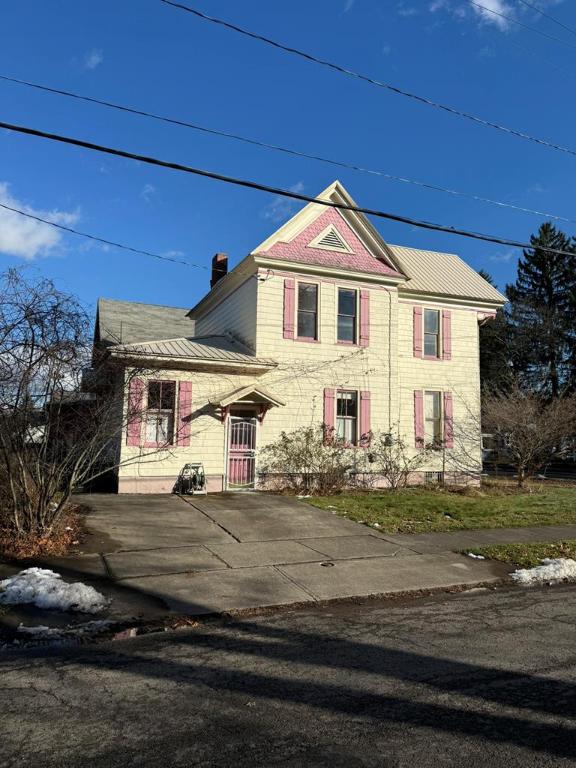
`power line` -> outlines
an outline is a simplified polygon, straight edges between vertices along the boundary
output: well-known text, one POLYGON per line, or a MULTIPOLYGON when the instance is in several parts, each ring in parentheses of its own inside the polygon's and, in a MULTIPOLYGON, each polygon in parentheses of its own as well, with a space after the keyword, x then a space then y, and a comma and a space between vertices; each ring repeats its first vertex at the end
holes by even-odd
POLYGON ((164 255, 158 254, 116 242, 63 225, 0 202, 0 207, 9 211, 69 233, 89 239, 103 244, 134 253, 186 266, 204 269, 209 269, 204 265, 195 264, 164 255))
POLYGON ((510 23, 514 24, 550 40, 562 44, 571 48, 576 48, 576 44, 574 44, 551 35, 536 28, 532 27, 501 12, 497 11, 479 3, 474 0, 469 0, 470 5, 474 6, 487 13, 492 14, 505 20, 510 23))
POLYGON ((394 181, 485 203, 576 225, 576 220, 542 211, 536 210, 478 195, 440 186, 430 183, 391 174, 381 170, 368 168, 315 154, 308 153, 233 133, 212 128, 159 114, 62 89, 0 74, 0 80, 28 87, 53 94, 64 96, 147 118, 217 136, 301 158, 309 159, 353 171, 377 176, 394 181))
MULTIPOLYGON (((410 225, 418 228, 445 233, 516 248, 532 250, 534 246, 511 239, 489 234, 475 232, 441 224, 416 219, 406 216, 329 200, 318 199, 301 193, 223 174, 135 153, 130 151, 113 148, 74 138, 0 121, 0 127, 14 132, 46 139, 106 154, 129 159, 142 163, 187 173, 242 187, 270 193, 275 195, 331 208, 350 211, 410 225)), ((548 248, 542 248, 547 252, 562 255, 574 256, 574 252, 548 248)))
POLYGON ((544 11, 532 3, 525 0, 516 0, 525 6, 535 11, 545 18, 546 18, 572 34, 576 36, 576 30, 570 27, 548 13, 544 11))
POLYGON ((171 0, 159 0, 165 4, 192 14, 204 20, 224 27, 248 37, 259 41, 286 52, 300 57, 348 76, 361 80, 377 87, 385 89, 397 94, 484 126, 492 128, 522 139, 566 153, 576 157, 576 150, 532 135, 474 115, 459 109, 404 90, 392 85, 326 60, 317 57, 298 49, 283 44, 218 18, 210 16, 193 8, 171 0))

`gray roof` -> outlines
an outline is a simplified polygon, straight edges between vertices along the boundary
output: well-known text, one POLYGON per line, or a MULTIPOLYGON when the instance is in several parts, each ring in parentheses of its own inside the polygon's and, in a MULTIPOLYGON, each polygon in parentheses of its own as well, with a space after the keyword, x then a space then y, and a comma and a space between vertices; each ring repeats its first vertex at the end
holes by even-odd
POLYGON ((183 337, 138 343, 117 345, 113 352, 123 355, 136 355, 145 357, 180 358, 191 361, 222 363, 245 364, 253 366, 275 367, 276 361, 266 358, 257 358, 241 343, 229 336, 212 335, 201 337, 183 337))
POLYGON ((502 304, 507 300, 503 295, 457 255, 417 249, 394 245, 389 246, 398 264, 410 280, 398 287, 400 292, 414 292, 472 299, 502 304))
POLYGON ((106 346, 158 340, 183 336, 193 336, 195 329, 194 320, 186 315, 190 308, 180 308, 100 298, 98 302, 95 341, 106 346))

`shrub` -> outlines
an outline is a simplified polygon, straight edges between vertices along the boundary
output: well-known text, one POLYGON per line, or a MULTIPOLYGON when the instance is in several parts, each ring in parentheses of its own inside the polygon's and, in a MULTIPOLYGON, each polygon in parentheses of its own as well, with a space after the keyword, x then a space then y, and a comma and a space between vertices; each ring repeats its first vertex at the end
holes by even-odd
POLYGON ((299 494, 317 494, 326 495, 338 492, 350 484, 351 479, 358 466, 358 449, 348 446, 336 439, 333 433, 327 433, 323 425, 298 428, 290 432, 283 431, 276 441, 264 447, 260 454, 261 462, 259 472, 263 480, 278 489, 286 489, 299 494))

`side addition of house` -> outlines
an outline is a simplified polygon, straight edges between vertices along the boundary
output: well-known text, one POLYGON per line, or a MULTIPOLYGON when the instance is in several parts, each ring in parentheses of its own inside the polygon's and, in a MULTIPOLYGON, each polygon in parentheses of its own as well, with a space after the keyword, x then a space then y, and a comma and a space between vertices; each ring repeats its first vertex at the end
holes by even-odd
MULTIPOLYGON (((181 467, 190 461, 204 464, 209 492, 259 487, 259 450, 285 431, 322 423, 350 445, 367 445, 372 432, 398 431, 414 452, 424 444, 440 442, 444 447, 412 479, 418 483, 446 469, 445 452, 456 451, 455 434, 463 434, 465 455, 481 467, 479 351, 479 324, 494 316, 506 299, 457 256, 387 244, 363 214, 311 202, 228 272, 226 255, 214 256, 210 291, 192 308, 174 308, 101 299, 98 305, 94 348, 123 367, 128 381, 123 413, 131 413, 118 439, 118 492, 171 492, 181 467)), ((316 200, 356 205, 339 182, 332 183, 316 200)))

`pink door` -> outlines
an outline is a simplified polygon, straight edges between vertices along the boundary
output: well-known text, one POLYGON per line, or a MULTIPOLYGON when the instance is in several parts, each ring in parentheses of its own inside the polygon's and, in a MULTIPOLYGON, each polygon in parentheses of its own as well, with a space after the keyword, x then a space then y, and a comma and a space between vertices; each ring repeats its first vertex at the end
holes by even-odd
POLYGON ((231 415, 229 429, 228 474, 228 490, 245 490, 253 488, 255 480, 256 446, 256 417, 237 416, 231 415))

